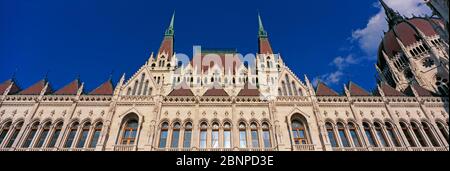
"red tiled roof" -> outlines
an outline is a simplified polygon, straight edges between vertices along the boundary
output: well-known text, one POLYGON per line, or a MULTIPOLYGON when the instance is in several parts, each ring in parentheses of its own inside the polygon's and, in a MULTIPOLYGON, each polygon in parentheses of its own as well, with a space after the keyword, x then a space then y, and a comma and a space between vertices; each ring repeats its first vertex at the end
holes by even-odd
POLYGON ((189 86, 184 82, 183 83, 175 87, 174 88, 169 94, 168 96, 194 96, 194 95, 189 86))
POLYGON ((316 95, 319 96, 339 96, 339 94, 333 90, 323 83, 321 82, 319 82, 317 86, 316 95))
POLYGON ((160 53, 166 52, 169 56, 167 58, 170 62, 172 55, 173 57, 173 37, 169 36, 165 36, 162 42, 160 47, 159 52, 160 53))
POLYGON ((114 90, 111 80, 109 80, 105 82, 101 84, 101 85, 90 92, 89 95, 112 95, 114 90))
POLYGON ((259 54, 273 54, 273 51, 269 41, 268 38, 259 38, 259 54))
POLYGON ((208 90, 204 93, 203 97, 204 96, 229 96, 224 89, 219 89, 213 88, 208 90))
POLYGON ((53 94, 57 95, 76 95, 78 91, 80 84, 79 86, 79 81, 80 80, 76 79, 75 80, 71 82, 62 88, 58 90, 53 94))
MULTIPOLYGON (((19 95, 40 95, 41 92, 45 86, 45 84, 48 82, 44 79, 43 79, 24 90, 20 92, 19 91, 19 95)), ((51 93, 51 89, 50 86, 48 86, 46 91, 45 94, 51 93)))
POLYGON ((238 96, 260 96, 260 92, 257 88, 256 86, 250 85, 247 82, 244 86, 244 88, 239 91, 238 96))
POLYGON ((386 83, 382 83, 380 86, 380 87, 382 90, 385 96, 405 96, 404 94, 398 91, 387 84, 386 83))
POLYGON ((8 94, 14 94, 21 90, 20 89, 16 84, 16 83, 11 80, 13 79, 10 79, 0 84, 0 95, 2 95, 11 84, 12 83, 14 84, 12 85, 10 90, 9 90, 8 94))
POLYGON ((349 90, 351 96, 370 96, 370 94, 365 90, 356 84, 352 82, 350 82, 348 90, 349 90))

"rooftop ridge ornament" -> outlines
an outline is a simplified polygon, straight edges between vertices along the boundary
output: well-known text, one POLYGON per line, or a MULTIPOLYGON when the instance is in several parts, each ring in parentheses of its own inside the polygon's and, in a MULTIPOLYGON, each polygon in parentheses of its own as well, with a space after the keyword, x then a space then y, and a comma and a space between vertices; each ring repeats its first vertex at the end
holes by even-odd
POLYGON ((395 11, 387 5, 384 1, 385 0, 379 0, 381 4, 385 11, 385 13, 387 17, 386 19, 389 25, 390 30, 391 29, 397 24, 403 21, 404 21, 404 17, 401 16, 398 11, 395 11))

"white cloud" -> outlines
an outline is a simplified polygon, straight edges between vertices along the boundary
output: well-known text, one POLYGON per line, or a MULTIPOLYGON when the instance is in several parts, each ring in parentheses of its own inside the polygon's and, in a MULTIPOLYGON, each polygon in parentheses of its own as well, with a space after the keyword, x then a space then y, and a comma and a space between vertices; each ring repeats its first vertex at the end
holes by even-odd
POLYGON ((326 84, 330 85, 339 83, 344 75, 344 69, 353 64, 357 64, 359 61, 352 56, 354 55, 349 55, 344 57, 340 56, 336 57, 330 64, 330 65, 335 67, 337 69, 336 70, 330 73, 325 74, 321 76, 314 78, 313 81, 314 85, 317 85, 318 81, 321 81, 325 83, 326 84))
MULTIPOLYGON (((386 16, 384 10, 378 2, 374 5, 380 9, 379 12, 370 18, 365 28, 358 29, 352 32, 352 40, 356 40, 358 42, 360 49, 364 51, 371 59, 376 59, 376 53, 382 37, 383 35, 383 31, 388 31, 388 25, 386 19, 385 21, 386 16)), ((429 7, 425 5, 423 0, 385 0, 386 4, 393 9, 397 11, 402 15, 409 17, 413 15, 422 15, 426 14, 430 15, 431 11, 429 7)))

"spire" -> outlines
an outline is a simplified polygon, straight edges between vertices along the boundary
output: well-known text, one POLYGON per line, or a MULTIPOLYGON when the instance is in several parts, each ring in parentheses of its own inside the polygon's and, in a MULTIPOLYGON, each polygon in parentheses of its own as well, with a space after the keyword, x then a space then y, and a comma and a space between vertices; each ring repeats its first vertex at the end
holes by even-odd
POLYGON ((259 11, 258 13, 259 29, 258 33, 258 37, 260 38, 264 38, 268 36, 266 31, 264 29, 261 17, 259 11))
POLYGON ((405 19, 396 11, 395 11, 387 5, 384 1, 385 0, 379 0, 381 4, 385 11, 387 18, 387 19, 389 26, 390 29, 394 27, 397 23, 399 23, 405 19))
POLYGON ((174 36, 174 25, 175 11, 174 12, 172 16, 170 24, 168 28, 165 33, 165 36, 174 36))

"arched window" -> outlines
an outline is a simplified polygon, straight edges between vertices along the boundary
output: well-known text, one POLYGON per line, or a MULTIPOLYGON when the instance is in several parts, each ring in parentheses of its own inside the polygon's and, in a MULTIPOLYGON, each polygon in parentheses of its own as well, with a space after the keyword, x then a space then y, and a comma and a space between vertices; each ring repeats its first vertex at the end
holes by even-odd
POLYGON ((424 138, 421 132, 419 127, 415 122, 411 122, 411 126, 413 131, 419 142, 422 147, 426 147, 428 146, 424 139, 424 138))
POLYGON ((132 91, 132 95, 136 95, 139 82, 137 79, 134 84, 133 90, 132 91))
POLYGON ((190 123, 186 123, 184 129, 184 134, 183 147, 185 148, 189 148, 191 147, 192 131, 192 123, 188 122, 190 123))
POLYGON ((22 121, 18 123, 17 123, 14 128, 13 131, 12 135, 10 137, 8 142, 5 147, 8 148, 12 147, 12 146, 16 139, 19 133, 22 128, 23 124, 23 121, 22 121))
POLYGON ((32 141, 34 138, 37 132, 39 124, 39 122, 34 122, 36 123, 33 123, 29 132, 23 144, 22 143, 22 148, 29 148, 31 145, 32 141))
POLYGON ((76 148, 83 148, 85 144, 88 137, 89 132, 90 130, 91 124, 88 122, 83 125, 81 133, 78 138, 78 142, 77 143, 76 148))
POLYGON ((287 88, 288 92, 289 92, 288 96, 293 96, 292 89, 291 88, 291 84, 290 86, 289 82, 290 84, 289 77, 286 73, 285 77, 287 88))
POLYGON ((171 147, 173 148, 177 148, 179 143, 179 136, 181 127, 180 123, 177 122, 173 125, 172 134, 171 147))
POLYGON ((143 95, 148 95, 150 94, 147 94, 148 90, 148 88, 149 80, 146 80, 143 90, 143 95))
POLYGON ((282 96, 282 92, 280 88, 278 88, 278 96, 282 96))
POLYGON ((62 129, 63 123, 64 122, 60 122, 58 123, 57 123, 52 134, 49 144, 48 143, 47 147, 51 148, 55 147, 57 141, 60 135, 62 129))
POLYGON ((349 143, 347 134, 345 128, 343 124, 339 122, 337 125, 339 136, 341 140, 341 142, 344 148, 345 147, 350 147, 350 143, 349 143))
POLYGON ((126 121, 123 125, 122 129, 122 133, 121 137, 120 142, 122 145, 134 145, 136 140, 138 128, 138 120, 135 118, 128 118, 130 119, 126 119, 126 121))
POLYGON ((227 122, 224 125, 224 138, 223 136, 224 140, 223 138, 224 143, 223 141, 224 148, 231 148, 231 124, 227 122))
POLYGON ((284 96, 288 96, 286 89, 286 86, 284 81, 282 81, 282 85, 280 86, 282 86, 283 94, 284 96))
POLYGON ((427 123, 423 122, 422 121, 422 125, 425 133, 431 142, 434 147, 439 147, 440 145, 433 133, 433 132, 427 123))
POLYGON ((446 140, 448 144, 449 142, 449 134, 446 130, 444 125, 440 122, 436 122, 437 125, 441 133, 444 137, 446 140))
POLYGON ((337 140, 336 142, 336 137, 334 132, 333 125, 331 123, 327 122, 325 126, 326 126, 326 128, 328 136, 329 139, 332 147, 338 147, 337 140))
POLYGON ((400 125, 403 132, 408 142, 411 147, 417 147, 417 146, 410 132, 409 131, 408 127, 404 122, 400 122, 400 125))
POLYGON ((361 146, 361 141, 358 135, 358 132, 354 123, 350 122, 348 125, 349 130, 351 138, 352 138, 353 143, 355 146, 356 147, 361 147, 362 145, 361 146))
POLYGON ((74 141, 76 134, 78 130, 79 124, 78 122, 74 122, 70 128, 69 133, 66 139, 64 146, 64 148, 68 148, 72 147, 72 145, 74 141))
POLYGON ((250 127, 251 131, 251 135, 252 145, 253 148, 259 148, 259 142, 258 127, 256 123, 251 123, 250 127))
POLYGON ((4 124, 1 130, 0 135, 0 146, 3 142, 3 141, 5 138, 10 129, 11 123, 12 122, 6 122, 8 123, 4 124))
POLYGON ((305 125, 304 119, 299 118, 295 118, 291 120, 292 129, 293 139, 295 144, 309 144, 309 142, 307 132, 305 125))
POLYGON ((215 123, 212 124, 211 140, 212 141, 211 143, 211 147, 214 148, 219 148, 219 124, 215 122, 215 123))
POLYGON ((41 148, 44 144, 48 134, 50 132, 50 128, 51 124, 52 123, 49 122, 45 123, 39 136, 38 137, 37 142, 34 147, 37 148, 41 148))
POLYGON ((127 95, 131 95, 131 89, 130 86, 127 90, 127 95))
POLYGON ((141 94, 144 81, 145 77, 145 73, 144 72, 141 76, 141 80, 140 78, 141 81, 140 81, 138 90, 137 95, 143 95, 141 94))
POLYGON ((89 147, 90 148, 95 148, 97 144, 102 130, 103 124, 100 122, 98 122, 95 127, 90 140, 89 147))
POLYGON ((372 130, 370 126, 367 122, 365 122, 363 123, 364 131, 368 139, 370 146, 377 147, 376 141, 375 141, 372 130))
POLYGON ((272 147, 270 135, 270 131, 269 126, 268 124, 264 122, 262 125, 263 137, 263 141, 265 149, 266 148, 270 148, 272 147))
POLYGON ((383 147, 389 147, 389 145, 386 139, 385 135, 383 131, 382 125, 380 123, 376 122, 374 124, 376 133, 378 138, 379 138, 380 142, 383 147))
POLYGON ((246 148, 247 146, 246 131, 246 127, 245 123, 241 122, 239 125, 239 143, 240 148, 246 148))
POLYGON ((296 85, 294 81, 292 81, 291 85, 292 83, 292 88, 294 92, 294 95, 297 96, 299 95, 297 90, 296 85))
POLYGON ((159 148, 166 148, 166 145, 168 136, 169 124, 166 122, 165 122, 161 125, 161 129, 159 143, 159 148))
POLYGON ((203 122, 202 124, 201 122, 200 129, 200 148, 205 149, 207 146, 207 131, 208 127, 207 123, 203 122))
POLYGON ((394 129, 393 125, 389 122, 387 122, 385 123, 386 127, 387 133, 389 137, 392 141, 394 146, 396 147, 400 147, 401 145, 398 139, 394 130, 394 129))

